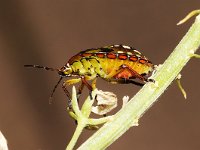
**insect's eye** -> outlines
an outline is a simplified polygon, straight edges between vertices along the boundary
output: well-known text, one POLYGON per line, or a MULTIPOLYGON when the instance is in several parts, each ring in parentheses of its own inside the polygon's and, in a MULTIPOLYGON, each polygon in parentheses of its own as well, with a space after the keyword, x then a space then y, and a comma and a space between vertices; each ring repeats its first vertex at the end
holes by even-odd
POLYGON ((61 76, 66 76, 65 71, 64 73, 61 69, 59 72, 58 70, 58 74, 61 76))
POLYGON ((62 76, 71 76, 72 71, 71 67, 69 67, 63 66, 58 72, 59 75, 62 76))

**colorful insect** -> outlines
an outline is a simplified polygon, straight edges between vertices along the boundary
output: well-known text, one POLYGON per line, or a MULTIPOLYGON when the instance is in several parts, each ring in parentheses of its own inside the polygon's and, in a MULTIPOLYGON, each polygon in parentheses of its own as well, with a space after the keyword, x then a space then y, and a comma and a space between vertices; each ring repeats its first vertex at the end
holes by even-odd
POLYGON ((97 76, 109 82, 114 83, 120 83, 125 84, 132 83, 141 86, 146 82, 154 80, 148 79, 149 74, 153 71, 154 65, 147 58, 134 48, 128 46, 122 45, 113 45, 104 47, 88 49, 80 52, 69 59, 69 60, 62 68, 58 69, 36 65, 25 65, 25 67, 30 67, 41 68, 53 71, 57 71, 60 76, 60 79, 52 91, 51 98, 61 80, 65 77, 76 77, 78 78, 71 79, 64 81, 63 86, 62 86, 69 99, 71 99, 70 93, 68 91, 66 86, 80 82, 81 82, 78 93, 80 95, 85 85, 91 92, 96 86, 96 82, 97 76), (91 85, 88 83, 89 79, 93 81, 91 85), (139 79, 142 83, 134 80, 139 79))

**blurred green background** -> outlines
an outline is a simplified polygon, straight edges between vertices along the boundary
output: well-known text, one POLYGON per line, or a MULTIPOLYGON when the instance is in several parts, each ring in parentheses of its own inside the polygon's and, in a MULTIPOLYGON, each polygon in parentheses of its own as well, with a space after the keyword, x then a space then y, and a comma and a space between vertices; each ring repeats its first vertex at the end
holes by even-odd
MULTIPOLYGON (((7 139, 10 150, 63 150, 68 143, 76 126, 74 122, 68 115, 66 111, 67 98, 59 85, 54 97, 53 104, 49 105, 48 100, 52 89, 59 77, 55 72, 51 72, 34 69, 24 68, 23 64, 37 64, 58 68, 63 66, 68 60, 72 56, 82 50, 89 48, 94 48, 114 44, 123 44, 135 47, 150 59, 155 64, 161 64, 165 60, 187 31, 194 19, 181 26, 176 26, 176 23, 192 10, 196 9, 200 9, 200 0, 171 0, 167 1, 161 0, 146 1, 136 0, 86 0, 82 1, 74 0, 9 0, 0 2, 0 66, 1 70, 0 77, 0 129, 7 139)), ((160 98, 158 102, 143 116, 139 123, 138 127, 132 128, 107 149, 112 150, 131 149, 144 150, 163 150, 174 149, 189 150, 200 150, 200 132, 199 128, 200 124, 200 100, 199 95, 200 81, 198 78, 200 74, 200 61, 196 59, 192 59, 182 72, 182 83, 188 95, 188 99, 185 100, 174 82, 160 98)), ((118 94, 120 101, 122 96, 127 95, 132 96, 141 88, 133 85, 112 85, 100 79, 97 83, 99 89, 112 91, 118 94)), ((85 130, 78 141, 78 145, 85 141, 94 131, 85 130)), ((83 92, 87 95, 87 89, 83 92)))

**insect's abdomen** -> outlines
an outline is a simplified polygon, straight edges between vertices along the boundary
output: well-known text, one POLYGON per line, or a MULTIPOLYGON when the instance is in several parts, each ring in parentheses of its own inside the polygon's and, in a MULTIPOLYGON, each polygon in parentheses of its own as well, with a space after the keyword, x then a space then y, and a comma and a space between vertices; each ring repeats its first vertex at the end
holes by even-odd
POLYGON ((97 49, 92 49, 84 51, 81 52, 70 59, 68 63, 70 64, 73 70, 74 74, 79 75, 99 76, 106 79, 113 78, 129 78, 133 77, 134 79, 133 73, 131 74, 129 70, 123 69, 125 70, 120 70, 122 65, 126 65, 127 66, 133 70, 138 74, 142 75, 146 75, 147 74, 153 70, 153 64, 144 56, 138 51, 132 48, 126 46, 118 45, 119 46, 113 45, 115 46, 111 46, 97 49))
POLYGON ((127 58, 126 60, 124 56, 124 58, 125 60, 119 58, 115 59, 108 59, 110 58, 104 59, 99 59, 100 62, 102 67, 106 74, 105 79, 106 77, 113 78, 121 78, 119 77, 125 78, 129 78, 133 77, 129 71, 125 70, 118 76, 114 76, 120 71, 122 65, 125 65, 129 67, 136 72, 141 75, 142 74, 147 74, 153 70, 153 65, 144 60, 136 60, 136 57, 134 61, 133 61, 127 58))

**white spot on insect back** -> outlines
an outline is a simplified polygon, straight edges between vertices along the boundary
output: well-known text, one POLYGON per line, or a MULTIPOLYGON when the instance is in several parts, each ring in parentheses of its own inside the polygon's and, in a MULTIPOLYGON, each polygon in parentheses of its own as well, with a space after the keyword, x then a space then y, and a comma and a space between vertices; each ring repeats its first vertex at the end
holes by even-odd
POLYGON ((112 47, 119 47, 121 45, 117 45, 117 44, 112 47))
POLYGON ((126 49, 131 49, 131 47, 124 45, 121 46, 126 49))
POLYGON ((134 51, 134 52, 140 55, 142 54, 138 51, 136 50, 135 50, 134 51))
POLYGON ((131 52, 127 52, 128 55, 132 55, 132 53, 131 52))
POLYGON ((117 51, 118 54, 124 53, 124 51, 117 51))

